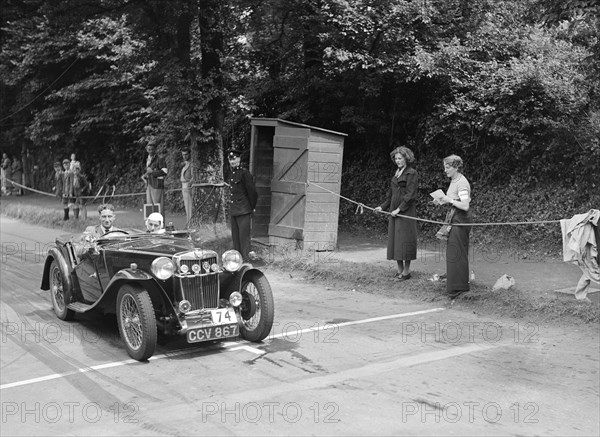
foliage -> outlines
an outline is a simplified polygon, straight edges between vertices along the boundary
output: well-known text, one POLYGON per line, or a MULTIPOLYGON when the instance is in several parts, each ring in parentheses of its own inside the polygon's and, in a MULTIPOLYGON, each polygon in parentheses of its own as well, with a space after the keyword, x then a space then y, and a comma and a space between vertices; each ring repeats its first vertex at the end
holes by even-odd
MULTIPOLYGON (((430 189, 447 185, 438 168, 441 157, 458 152, 469 165, 468 175, 481 202, 489 193, 506 193, 518 189, 534 194, 546 188, 556 192, 556 180, 587 191, 571 193, 578 209, 597 201, 591 193, 599 177, 600 145, 600 26, 597 3, 589 0, 431 0, 427 1, 327 0, 256 1, 246 0, 180 0, 172 3, 159 0, 9 1, 3 7, 0 29, 1 145, 12 154, 28 146, 41 166, 75 152, 98 189, 103 183, 116 184, 119 192, 140 191, 145 144, 156 144, 169 164, 168 188, 179 187, 180 147, 189 145, 200 178, 223 178, 223 150, 228 146, 247 147, 250 140, 249 117, 278 117, 346 133, 342 195, 367 203, 384 197, 387 187, 386 174, 393 169, 387 157, 394 141, 406 144, 416 152, 424 200, 430 189)), ((381 217, 353 217, 355 206, 342 204, 342 223, 381 229, 381 217)), ((425 200, 418 206, 426 218, 441 217, 425 200)), ((207 202, 223 218, 223 195, 207 202)), ((547 215, 563 215, 558 205, 548 205, 547 215)), ((179 204, 177 192, 166 199, 172 204, 179 204)), ((196 208, 204 207, 205 197, 195 198, 196 208)), ((505 206, 501 198, 489 203, 505 206)))

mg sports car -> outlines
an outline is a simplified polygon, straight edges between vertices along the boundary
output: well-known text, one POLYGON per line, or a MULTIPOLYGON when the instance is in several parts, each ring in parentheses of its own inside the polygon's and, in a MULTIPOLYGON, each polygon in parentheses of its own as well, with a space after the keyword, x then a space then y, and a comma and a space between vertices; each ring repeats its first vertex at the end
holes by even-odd
POLYGON ((253 342, 260 342, 270 333, 274 317, 274 302, 270 284, 263 273, 249 264, 243 263, 239 251, 228 250, 219 257, 215 251, 199 248, 190 235, 178 231, 161 234, 151 234, 130 229, 110 232, 92 242, 86 242, 80 234, 57 237, 55 245, 49 249, 44 267, 41 288, 50 292, 54 312, 59 319, 72 320, 76 314, 95 310, 116 314, 119 331, 129 355, 136 360, 146 360, 154 354, 159 332, 166 335, 185 335, 188 343, 192 343, 240 337, 253 342))

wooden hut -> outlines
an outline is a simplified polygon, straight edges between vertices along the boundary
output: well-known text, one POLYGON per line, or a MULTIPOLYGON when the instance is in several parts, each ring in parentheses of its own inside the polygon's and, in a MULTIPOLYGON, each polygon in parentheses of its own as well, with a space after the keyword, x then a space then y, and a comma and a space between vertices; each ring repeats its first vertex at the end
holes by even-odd
POLYGON ((315 250, 319 251, 336 249, 340 198, 336 194, 340 193, 343 147, 345 134, 307 125, 274 118, 252 118, 251 125, 250 170, 255 178, 259 199, 253 218, 253 240, 270 246, 289 245, 295 242, 295 249, 315 250))

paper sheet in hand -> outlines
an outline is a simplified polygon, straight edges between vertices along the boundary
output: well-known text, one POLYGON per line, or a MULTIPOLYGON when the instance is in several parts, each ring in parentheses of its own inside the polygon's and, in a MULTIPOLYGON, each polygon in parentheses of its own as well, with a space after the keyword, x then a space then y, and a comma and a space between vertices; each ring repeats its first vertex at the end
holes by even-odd
POLYGON ((434 200, 437 200, 445 196, 445 193, 440 189, 439 189, 435 191, 431 193, 430 192, 430 196, 432 196, 434 200))

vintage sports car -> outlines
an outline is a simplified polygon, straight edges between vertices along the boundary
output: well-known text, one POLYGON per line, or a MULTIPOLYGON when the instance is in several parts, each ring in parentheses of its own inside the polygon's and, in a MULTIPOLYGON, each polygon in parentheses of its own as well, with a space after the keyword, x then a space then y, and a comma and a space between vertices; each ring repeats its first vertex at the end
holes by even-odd
POLYGON ((145 360, 152 356, 156 347, 158 332, 168 335, 185 335, 188 343, 200 342, 239 337, 256 343, 262 340, 271 332, 274 316, 274 303, 270 284, 263 273, 249 264, 244 264, 238 251, 230 250, 222 254, 220 261, 215 251, 198 248, 191 235, 180 231, 152 234, 128 229, 112 231, 94 241, 85 241, 81 234, 57 237, 55 246, 49 249, 45 263, 41 289, 50 291, 54 311, 61 320, 72 320, 76 313, 84 313, 95 309, 116 314, 119 331, 129 355, 136 360, 145 360))

